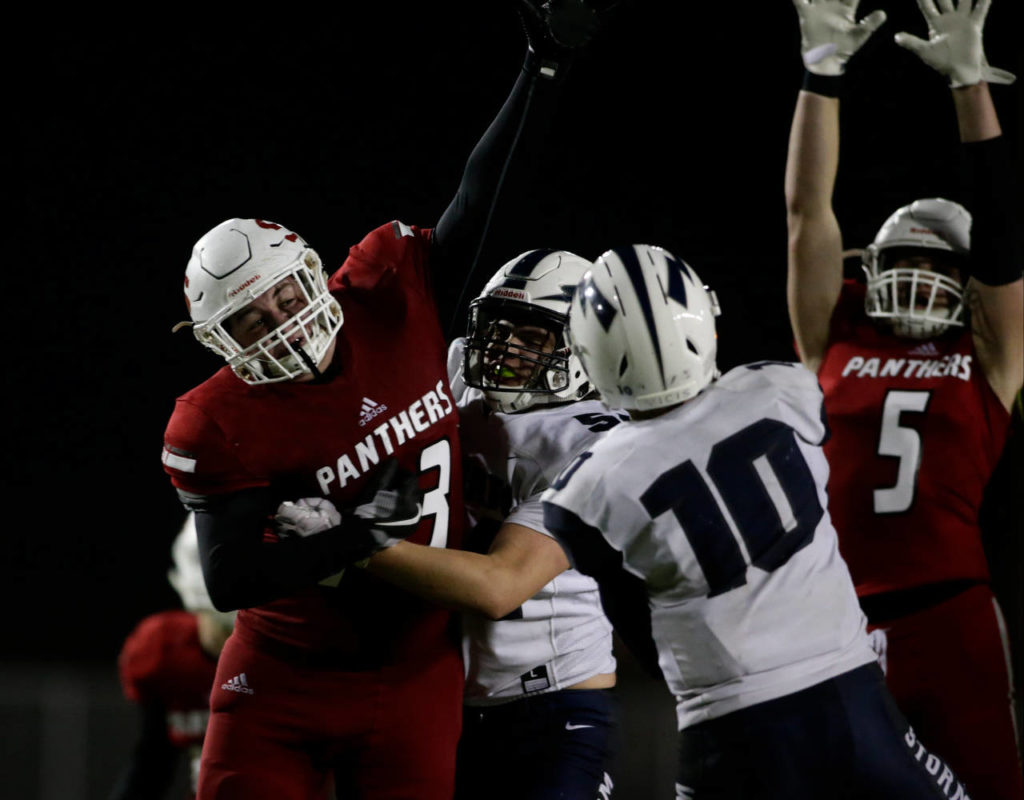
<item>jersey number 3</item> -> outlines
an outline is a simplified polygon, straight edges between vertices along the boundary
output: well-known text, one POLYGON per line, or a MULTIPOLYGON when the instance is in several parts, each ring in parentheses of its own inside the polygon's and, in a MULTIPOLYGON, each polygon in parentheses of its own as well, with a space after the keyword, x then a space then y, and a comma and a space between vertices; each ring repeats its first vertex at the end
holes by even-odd
POLYGON ((433 517, 429 546, 442 548, 447 547, 449 523, 449 514, 448 495, 450 490, 451 470, 451 444, 444 438, 424 448, 420 455, 419 467, 421 474, 435 468, 438 472, 437 486, 426 492, 423 499, 422 518, 433 517))
POLYGON ((709 597, 724 593, 746 584, 747 561, 723 513, 723 505, 732 518, 749 555, 751 565, 772 572, 813 540, 814 532, 824 512, 817 495, 817 486, 790 427, 767 418, 745 428, 712 447, 706 472, 717 493, 717 499, 708 482, 690 459, 661 474, 640 498, 652 519, 670 510, 678 520, 709 585, 709 597))

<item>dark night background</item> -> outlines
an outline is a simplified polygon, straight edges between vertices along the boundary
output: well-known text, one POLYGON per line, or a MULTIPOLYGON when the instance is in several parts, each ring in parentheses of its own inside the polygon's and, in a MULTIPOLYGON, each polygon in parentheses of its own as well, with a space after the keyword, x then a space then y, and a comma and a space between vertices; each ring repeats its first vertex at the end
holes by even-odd
MULTIPOLYGON (((7 519, 2 578, 8 632, 0 640, 0 659, 9 665, 75 664, 111 670, 123 637, 143 615, 178 604, 165 578, 169 546, 184 516, 159 461, 164 426, 177 397, 222 363, 173 325, 186 317, 180 282, 194 240, 225 218, 255 216, 281 222, 306 237, 332 271, 365 233, 392 218, 430 227, 457 187, 465 158, 504 100, 518 71, 525 43, 511 2, 365 5, 322 14, 299 8, 239 17, 158 12, 148 24, 84 14, 39 38, 12 26, 7 57, 24 78, 7 82, 7 170, 12 216, 7 247, 8 313, 5 486, 7 519)), ((501 207, 470 294, 503 262, 523 249, 551 246, 594 258, 610 246, 640 241, 662 245, 688 261, 721 297, 720 364, 724 368, 759 358, 792 358, 784 295, 786 241, 783 178, 789 123, 801 75, 798 24, 791 3, 676 3, 623 0, 598 38, 573 67, 526 205, 501 207)), ((952 102, 942 79, 891 41, 899 29, 925 35, 925 23, 911 0, 864 1, 860 15, 883 6, 890 19, 852 64, 843 105, 843 145, 836 204, 848 248, 867 244, 890 211, 918 196, 952 194, 957 136, 952 102)), ((984 38, 989 62, 1022 76, 1018 0, 994 0, 984 38)), ((1020 582, 1020 501, 1001 489, 990 511, 1000 571, 1020 582)), ((1004 129, 1020 158, 1021 83, 991 88, 1004 129)), ((1020 475, 1020 447, 1005 474, 1020 475)))

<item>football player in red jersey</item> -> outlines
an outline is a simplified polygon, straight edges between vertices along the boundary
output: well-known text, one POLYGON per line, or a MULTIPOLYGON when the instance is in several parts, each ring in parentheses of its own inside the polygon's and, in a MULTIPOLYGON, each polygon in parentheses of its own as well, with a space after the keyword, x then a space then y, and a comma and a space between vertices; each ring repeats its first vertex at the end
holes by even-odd
POLYGON ((143 619, 128 636, 117 660, 124 695, 141 710, 141 727, 130 761, 110 795, 110 800, 153 799, 166 796, 175 778, 175 771, 183 753, 189 760, 190 798, 195 796, 201 746, 209 718, 209 699, 218 657, 234 623, 235 612, 219 612, 214 608, 206 591, 200 564, 194 517, 189 513, 172 547, 174 565, 168 574, 169 581, 181 597, 183 608, 155 613, 143 619))
POLYGON ((819 374, 832 436, 825 449, 830 463, 830 507, 861 601, 882 653, 891 690, 919 736, 948 761, 975 800, 1022 797, 1021 769, 1011 707, 1012 682, 1001 613, 992 591, 978 520, 983 491, 1005 444, 1012 402, 1021 385, 1024 362, 1021 267, 1010 212, 1009 159, 988 84, 1012 82, 1014 75, 988 66, 981 38, 989 0, 918 0, 929 30, 927 40, 899 32, 895 40, 947 79, 952 91, 967 182, 964 206, 942 198, 919 199, 893 212, 863 254, 867 285, 843 280, 841 232, 831 203, 839 153, 839 92, 846 61, 886 18, 880 10, 856 22, 856 2, 795 0, 801 27, 805 80, 793 117, 786 176, 789 246, 788 305, 801 361, 819 374))
POLYGON ((185 504, 195 510, 206 583, 217 608, 242 610, 220 660, 200 771, 199 798, 319 798, 333 775, 339 797, 445 799, 452 795, 456 743, 460 732, 463 673, 456 632, 448 612, 346 565, 402 538, 439 547, 458 547, 464 518, 457 421, 446 373, 447 350, 433 291, 447 271, 468 268, 481 241, 502 177, 520 173, 519 154, 529 151, 543 130, 574 48, 587 40, 595 17, 579 0, 563 0, 538 7, 521 3, 529 44, 524 67, 502 109, 471 155, 456 196, 433 229, 392 221, 368 233, 329 280, 317 255, 300 236, 273 221, 229 219, 198 240, 186 271, 185 293, 196 338, 226 359, 229 365, 178 400, 165 434, 164 465, 185 504), (331 504, 305 506, 312 520, 337 507, 328 530, 295 524, 285 537, 264 532, 281 501, 325 497, 331 504))

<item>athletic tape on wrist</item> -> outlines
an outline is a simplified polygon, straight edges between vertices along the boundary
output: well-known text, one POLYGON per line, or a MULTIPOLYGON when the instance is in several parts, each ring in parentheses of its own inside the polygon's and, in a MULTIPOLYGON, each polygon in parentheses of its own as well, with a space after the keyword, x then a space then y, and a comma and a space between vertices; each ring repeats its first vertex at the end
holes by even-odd
POLYGON ((842 86, 842 76, 830 76, 820 75, 805 69, 802 87, 803 90, 824 96, 831 97, 839 97, 842 86))

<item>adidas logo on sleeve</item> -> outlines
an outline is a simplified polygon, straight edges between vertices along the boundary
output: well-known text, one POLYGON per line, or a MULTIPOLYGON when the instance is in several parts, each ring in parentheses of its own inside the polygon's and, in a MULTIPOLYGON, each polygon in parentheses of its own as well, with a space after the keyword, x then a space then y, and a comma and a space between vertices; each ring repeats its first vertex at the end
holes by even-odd
POLYGON ((224 683, 219 687, 223 690, 245 694, 254 695, 254 690, 248 686, 246 674, 243 672, 224 683))

